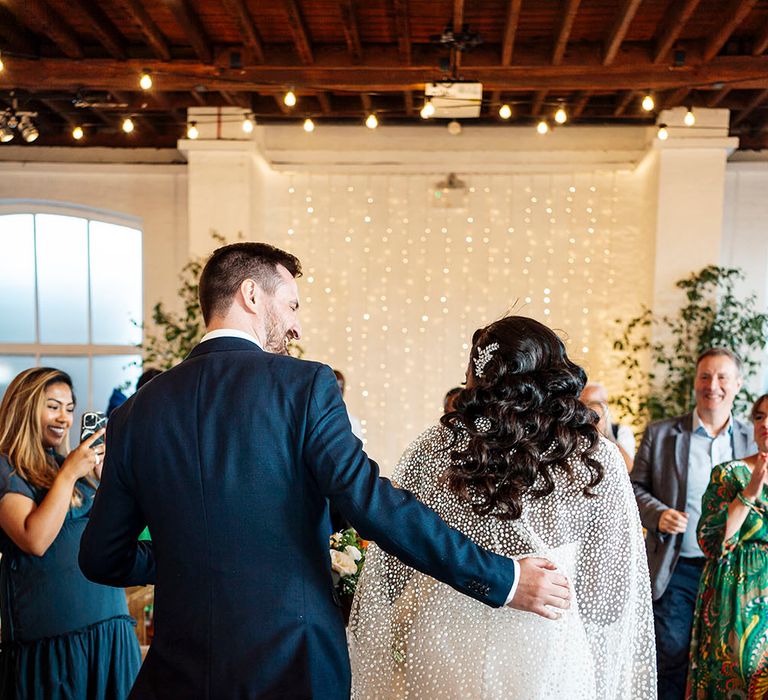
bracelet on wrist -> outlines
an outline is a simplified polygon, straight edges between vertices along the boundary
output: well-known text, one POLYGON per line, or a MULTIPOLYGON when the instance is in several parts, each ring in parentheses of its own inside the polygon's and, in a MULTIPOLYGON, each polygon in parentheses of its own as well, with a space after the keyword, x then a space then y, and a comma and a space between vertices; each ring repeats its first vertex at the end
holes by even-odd
POLYGON ((749 507, 755 507, 755 500, 752 500, 744 496, 742 492, 740 492, 735 495, 743 504, 749 507))

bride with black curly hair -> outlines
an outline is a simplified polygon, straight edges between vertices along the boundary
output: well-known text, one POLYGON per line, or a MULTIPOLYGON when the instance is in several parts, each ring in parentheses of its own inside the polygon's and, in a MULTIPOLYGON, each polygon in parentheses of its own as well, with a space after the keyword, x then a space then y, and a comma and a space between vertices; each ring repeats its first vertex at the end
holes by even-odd
POLYGON ((511 558, 544 557, 556 563, 572 585, 572 606, 557 622, 507 608, 491 609, 408 567, 372 544, 354 602, 349 634, 354 698, 599 698, 656 698, 654 637, 649 577, 638 512, 623 460, 614 445, 599 435, 595 425, 598 417, 578 400, 587 375, 567 357, 564 345, 554 332, 535 320, 513 315, 474 332, 466 385, 449 412, 405 450, 392 479, 414 493, 448 523, 484 547, 511 558))

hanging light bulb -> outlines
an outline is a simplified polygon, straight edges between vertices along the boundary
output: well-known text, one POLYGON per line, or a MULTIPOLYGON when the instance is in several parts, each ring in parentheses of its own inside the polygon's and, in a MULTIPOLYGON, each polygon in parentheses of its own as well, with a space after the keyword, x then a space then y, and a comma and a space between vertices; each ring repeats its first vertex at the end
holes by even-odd
POLYGON ((512 111, 511 107, 507 104, 503 104, 499 109, 498 115, 503 119, 508 120, 512 115, 512 111))
POLYGON ((546 134, 551 130, 546 120, 540 120, 537 125, 537 132, 542 135, 546 134))
POLYGON ((244 117, 242 124, 242 131, 247 134, 253 133, 254 127, 254 121, 250 115, 246 114, 244 117))
POLYGON ((691 107, 689 107, 685 115, 683 120, 685 125, 689 127, 693 126, 696 122, 696 118, 691 107))
POLYGON ((122 130, 126 133, 130 133, 134 131, 134 124, 131 118, 130 117, 123 119, 122 126, 122 130))
POLYGON ((139 84, 142 90, 147 90, 151 89, 153 85, 153 81, 149 69, 143 69, 140 77, 139 84))
POLYGON ((378 124, 378 120, 375 114, 371 113, 366 119, 365 124, 368 128, 372 130, 377 128, 378 124))
POLYGON ((424 119, 428 119, 434 115, 435 111, 434 105, 432 104, 431 100, 426 100, 423 107, 420 111, 420 116, 424 119))
POLYGON ((84 132, 81 126, 78 125, 73 128, 72 133, 72 137, 76 140, 80 140, 84 137, 84 132))
POLYGON ((199 136, 199 131, 196 126, 196 121, 191 121, 187 129, 187 137, 191 140, 196 140, 199 136))
POLYGON ((562 105, 561 105, 556 112, 554 116, 555 121, 559 124, 564 124, 567 120, 567 115, 566 111, 562 105))
POLYGON ((292 90, 289 90, 285 95, 283 99, 285 106, 292 107, 296 105, 297 100, 296 96, 292 90))
POLYGON ((305 132, 309 133, 313 132, 315 128, 315 124, 311 118, 306 118, 303 124, 303 128, 305 132))
POLYGON ((655 103, 653 98, 650 94, 646 94, 643 98, 641 105, 643 110, 649 112, 653 110, 655 106, 655 103))
POLYGON ((669 133, 667 129, 667 124, 660 124, 658 130, 657 134, 657 138, 662 141, 666 141, 669 137, 669 133))

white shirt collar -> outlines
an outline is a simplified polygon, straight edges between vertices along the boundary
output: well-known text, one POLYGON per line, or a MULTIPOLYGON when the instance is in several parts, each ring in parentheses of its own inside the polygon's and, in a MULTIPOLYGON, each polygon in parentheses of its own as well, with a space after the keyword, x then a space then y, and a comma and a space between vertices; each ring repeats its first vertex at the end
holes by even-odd
POLYGON ((236 329, 228 329, 219 329, 206 333, 201 339, 200 343, 213 339, 225 337, 235 337, 251 341, 260 348, 262 347, 256 337, 243 331, 236 329))
POLYGON ((730 414, 727 422, 721 431, 715 436, 711 435, 701 420, 696 409, 693 410, 693 433, 697 432, 702 433, 711 438, 716 438, 722 435, 732 435, 733 427, 732 414, 730 414))

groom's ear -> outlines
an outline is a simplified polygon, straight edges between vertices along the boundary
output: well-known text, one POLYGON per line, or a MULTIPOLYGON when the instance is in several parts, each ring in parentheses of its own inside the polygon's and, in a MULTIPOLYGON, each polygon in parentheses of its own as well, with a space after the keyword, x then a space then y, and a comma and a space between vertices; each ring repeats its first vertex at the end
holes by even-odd
POLYGON ((247 278, 241 284, 239 290, 240 300, 244 307, 252 313, 261 314, 264 303, 265 292, 255 280, 247 278))

